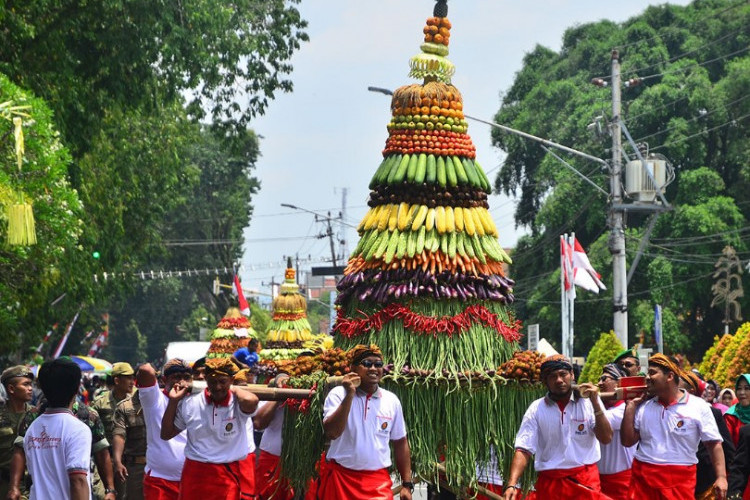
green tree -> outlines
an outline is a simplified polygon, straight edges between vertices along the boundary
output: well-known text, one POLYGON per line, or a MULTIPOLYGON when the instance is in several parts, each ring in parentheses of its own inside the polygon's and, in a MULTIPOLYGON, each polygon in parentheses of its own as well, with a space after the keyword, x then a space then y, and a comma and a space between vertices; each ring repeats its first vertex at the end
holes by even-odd
MULTIPOLYGON (((677 179, 666 191, 676 210, 659 217, 652 239, 629 286, 630 331, 651 330, 653 303, 660 302, 665 310, 665 339, 673 350, 686 350, 698 356, 709 346, 720 319, 710 308, 710 266, 725 245, 732 244, 743 258, 748 256, 746 222, 750 213, 750 170, 745 159, 750 150, 749 131, 750 102, 746 95, 750 59, 745 50, 750 39, 744 27, 750 18, 748 5, 719 0, 715 2, 695 2, 685 7, 668 5, 649 7, 644 13, 619 25, 606 20, 567 29, 559 53, 539 45, 527 55, 495 118, 497 122, 570 146, 601 158, 611 158, 609 137, 599 138, 586 129, 598 115, 610 121, 610 89, 591 85, 592 78, 610 75, 611 50, 618 47, 625 79, 641 77, 643 84, 623 89, 623 119, 635 140, 649 143, 651 152, 663 153, 676 168, 677 179), (671 270, 661 264, 658 277, 649 263, 658 257, 671 263, 671 270)), ((518 225, 526 227, 530 234, 520 240, 514 256, 513 276, 517 279, 518 314, 524 321, 541 322, 541 329, 556 330, 559 323, 558 236, 573 230, 610 289, 598 297, 580 296, 576 303, 576 350, 588 351, 602 325, 611 324, 611 313, 601 305, 611 302, 611 257, 607 249, 606 219, 608 200, 533 143, 498 130, 492 130, 493 143, 508 154, 495 180, 495 190, 518 197, 515 216, 518 225)), ((627 256, 631 263, 644 232, 644 216, 630 211, 627 217, 627 256)), ((606 189, 608 171, 573 156, 567 161, 606 189)))
POLYGON ((596 383, 601 375, 604 365, 612 362, 619 352, 621 352, 624 348, 615 335, 613 331, 602 333, 588 354, 584 367, 579 378, 581 382, 587 382, 596 383))

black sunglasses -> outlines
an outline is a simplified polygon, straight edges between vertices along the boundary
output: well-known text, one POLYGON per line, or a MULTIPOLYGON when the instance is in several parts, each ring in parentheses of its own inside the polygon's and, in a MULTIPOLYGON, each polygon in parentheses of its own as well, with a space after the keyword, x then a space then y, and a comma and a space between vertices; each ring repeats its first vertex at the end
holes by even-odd
POLYGON ((621 362, 621 366, 628 368, 635 366, 636 366, 636 363, 632 362, 621 362))
POLYGON ((378 368, 382 368, 385 364, 381 361, 362 360, 359 364, 360 365, 366 368, 370 368, 373 367, 378 368))

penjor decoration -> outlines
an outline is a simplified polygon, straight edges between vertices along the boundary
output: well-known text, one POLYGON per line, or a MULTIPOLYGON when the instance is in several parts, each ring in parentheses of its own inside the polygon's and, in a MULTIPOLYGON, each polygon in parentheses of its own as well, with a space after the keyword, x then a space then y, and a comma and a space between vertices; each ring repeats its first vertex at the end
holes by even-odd
POLYGON ((447 59, 451 25, 445 0, 438 0, 432 17, 427 19, 421 52, 410 59, 410 75, 424 82, 398 88, 392 96, 390 120, 383 158, 370 183, 369 210, 358 227, 360 240, 338 285, 337 318, 334 328, 336 346, 347 350, 358 344, 378 344, 391 367, 383 384, 398 395, 404 407, 415 471, 420 477, 437 482, 438 474, 454 490, 477 486, 476 471, 498 457, 500 471, 507 474, 513 450, 513 439, 527 405, 542 393, 538 385, 502 377, 499 368, 517 352, 521 326, 509 307, 513 300, 513 281, 505 275, 511 260, 498 241, 498 231, 487 209, 491 185, 478 161, 463 112, 462 94, 450 83, 456 67, 447 59))

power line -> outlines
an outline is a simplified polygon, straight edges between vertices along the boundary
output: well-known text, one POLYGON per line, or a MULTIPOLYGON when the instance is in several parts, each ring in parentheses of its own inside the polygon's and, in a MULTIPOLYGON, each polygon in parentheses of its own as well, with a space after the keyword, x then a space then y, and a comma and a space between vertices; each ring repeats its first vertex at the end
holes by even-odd
POLYGON ((201 240, 197 239, 189 240, 165 240, 164 245, 169 247, 174 246, 196 246, 219 245, 232 245, 244 243, 260 243, 269 242, 304 240, 308 237, 295 236, 297 237, 281 237, 261 238, 240 240, 236 239, 209 239, 201 240))
POLYGON ((644 81, 652 79, 671 74, 678 73, 690 68, 704 66, 723 59, 737 55, 750 50, 750 46, 746 46, 746 47, 710 60, 685 66, 671 70, 656 74, 643 77, 640 78, 641 81, 644 81))
POLYGON ((680 143, 690 139, 724 127, 728 125, 735 124, 749 117, 750 117, 750 113, 716 126, 688 136, 681 138, 675 140, 650 149, 650 151, 654 151, 660 149, 680 143))

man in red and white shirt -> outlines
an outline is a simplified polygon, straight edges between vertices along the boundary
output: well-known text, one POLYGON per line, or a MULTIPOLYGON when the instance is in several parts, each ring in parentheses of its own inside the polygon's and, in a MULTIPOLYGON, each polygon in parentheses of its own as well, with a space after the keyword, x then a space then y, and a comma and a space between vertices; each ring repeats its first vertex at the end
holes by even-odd
MULTIPOLYGON (((280 478, 280 458, 282 446, 282 430, 284 418, 284 410, 280 402, 269 401, 260 403, 259 408, 253 418, 254 429, 264 430, 260 445, 260 454, 256 468, 255 475, 256 490, 259 500, 292 500, 294 496, 294 491, 285 479, 280 478)), ((288 374, 279 374, 273 382, 274 387, 280 385, 284 379, 289 378, 288 374)))
POLYGON ((31 500, 38 499, 67 498, 73 500, 90 500, 89 477, 92 435, 87 425, 73 415, 72 406, 78 391, 82 372, 76 363, 65 357, 43 363, 39 371, 38 381, 49 405, 45 413, 39 416, 29 427, 24 437, 23 446, 29 472, 33 482, 30 496, 31 500))
POLYGON ((510 473, 504 494, 505 500, 515 500, 519 494, 517 486, 521 475, 533 454, 535 468, 539 474, 536 486, 537 498, 574 500, 602 499, 607 497, 601 494, 598 470, 596 464, 601 456, 599 443, 608 444, 612 438, 612 430, 597 393, 597 388, 592 384, 580 384, 579 392, 573 390, 573 367, 567 358, 560 355, 547 357, 541 368, 540 376, 549 391, 546 396, 533 402, 525 413, 515 441, 516 450, 511 465, 510 473))
POLYGON ((179 500, 205 500, 212 499, 243 500, 255 498, 254 483, 254 456, 248 457, 248 422, 258 406, 258 398, 248 391, 232 386, 232 381, 239 368, 227 357, 206 360, 206 376, 207 390, 188 396, 189 388, 175 385, 169 393, 169 401, 162 420, 161 439, 168 440, 185 430, 187 434, 184 465, 181 478, 179 500), (250 459, 249 465, 243 462, 250 459))
POLYGON ((396 465, 402 480, 400 499, 412 500, 411 458, 401 404, 395 394, 379 387, 379 382, 383 375, 383 361, 381 352, 376 345, 359 345, 351 350, 351 373, 344 376, 343 385, 332 389, 325 400, 323 414, 323 425, 326 436, 331 442, 321 474, 318 496, 319 500, 363 499, 382 500, 394 498, 391 492, 392 483, 388 470, 391 465, 391 443, 393 448, 396 465))
POLYGON ((628 498, 632 500, 681 500, 694 498, 698 443, 703 441, 709 453, 716 475, 714 491, 717 499, 726 498, 727 482, 721 435, 708 405, 698 397, 691 396, 678 386, 682 371, 675 362, 662 354, 656 354, 649 359, 646 382, 650 394, 655 395, 647 400, 640 398, 627 400, 621 430, 621 439, 624 446, 639 445, 634 457, 631 485, 628 498))
MULTIPOLYGON (((610 443, 601 445, 601 458, 597 465, 598 466, 602 492, 614 500, 627 500, 628 491, 631 479, 631 469, 636 446, 626 447, 621 445, 620 430, 625 408, 625 400, 618 400, 606 405, 605 411, 613 431, 613 437, 610 443)), ((619 384, 620 376, 627 376, 617 364, 611 363, 603 366, 603 372, 599 380, 598 387, 601 392, 614 392, 619 384)))
POLYGON ((168 405, 168 394, 172 387, 192 387, 192 371, 188 362, 175 358, 166 362, 162 369, 162 375, 165 386, 164 392, 158 387, 156 370, 149 364, 142 365, 136 374, 136 380, 147 433, 147 445, 145 474, 143 482, 143 492, 144 500, 178 500, 180 481, 185 457, 184 453, 187 437, 184 431, 167 441, 160 439, 162 419, 168 405))

